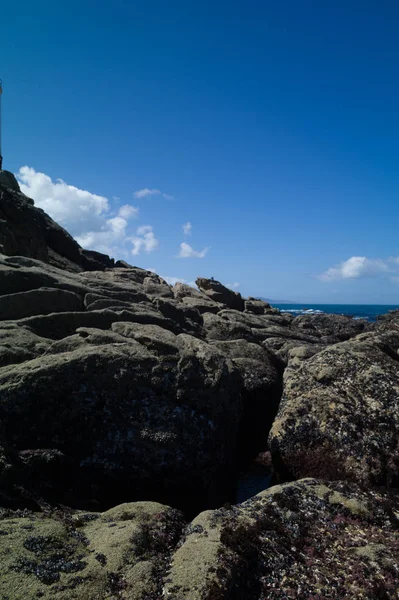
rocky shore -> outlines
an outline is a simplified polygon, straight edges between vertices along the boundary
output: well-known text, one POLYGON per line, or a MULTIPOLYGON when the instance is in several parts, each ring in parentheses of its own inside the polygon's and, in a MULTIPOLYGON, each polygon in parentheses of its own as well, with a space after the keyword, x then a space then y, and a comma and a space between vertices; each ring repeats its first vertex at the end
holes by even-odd
POLYGON ((67 232, 22 194, 12 174, 0 172, 0 599, 110 600, 339 599, 396 599, 399 595, 399 310, 372 323, 337 315, 290 316, 255 298, 246 299, 212 279, 197 278, 197 289, 178 283, 172 287, 156 274, 81 248, 67 232), (268 465, 273 486, 240 504, 234 504, 237 479, 256 462, 268 465))

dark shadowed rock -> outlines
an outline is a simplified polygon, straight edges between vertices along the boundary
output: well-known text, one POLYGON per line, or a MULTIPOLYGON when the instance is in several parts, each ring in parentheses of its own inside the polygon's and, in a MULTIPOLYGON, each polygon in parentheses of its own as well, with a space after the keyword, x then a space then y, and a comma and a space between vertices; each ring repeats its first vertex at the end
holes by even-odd
POLYGON ((18 326, 18 324, 11 322, 2 321, 0 324, 0 367, 10 364, 17 364, 41 356, 51 344, 51 340, 38 336, 28 328, 18 326))
POLYGON ((146 277, 143 282, 143 287, 144 291, 148 296, 152 297, 156 297, 173 298, 173 293, 171 287, 161 278, 154 274, 153 273, 150 277, 146 277))
POLYGON ((36 499, 40 496, 51 502, 61 502, 74 506, 88 506, 96 502, 100 506, 112 504, 123 498, 162 497, 186 509, 205 504, 211 505, 225 497, 233 476, 237 443, 237 430, 241 407, 239 374, 221 352, 198 339, 185 335, 176 336, 174 345, 157 343, 154 335, 135 326, 134 333, 121 324, 114 334, 95 337, 80 328, 79 340, 74 336, 59 341, 42 358, 0 368, 0 390, 2 417, 7 439, 17 452, 43 447, 63 454, 66 465, 59 478, 48 481, 44 470, 31 489, 23 470, 16 464, 8 482, 16 484, 10 491, 11 497, 17 487, 36 499))
POLYGON ((185 304, 198 310, 202 315, 204 312, 217 313, 224 307, 223 304, 213 301, 205 294, 186 284, 184 284, 178 282, 172 289, 175 299, 185 304))
POLYGON ((207 339, 212 340, 218 340, 223 341, 239 339, 246 339, 252 341, 252 333, 250 327, 243 323, 236 321, 230 321, 216 314, 207 312, 203 314, 204 328, 207 339))
POLYGON ((202 331, 203 319, 200 313, 196 308, 174 300, 161 298, 154 300, 154 304, 161 313, 167 318, 177 323, 181 327, 182 331, 201 337, 202 335, 202 331))
POLYGON ((273 355, 265 349, 244 339, 230 341, 215 341, 211 344, 217 347, 224 355, 231 359, 237 368, 242 379, 241 389, 242 399, 242 412, 240 420, 239 445, 241 449, 240 460, 243 467, 266 447, 268 433, 278 410, 281 394, 281 370, 273 355))
POLYGON ((240 311, 243 311, 245 306, 244 301, 240 294, 229 289, 224 286, 219 282, 212 279, 198 278, 196 281, 196 285, 198 286, 199 290, 216 302, 223 304, 230 308, 240 311))
MULTIPOLYGON (((15 177, 11 172, 3 170, 0 170, 0 186, 3 186, 15 192, 20 193, 20 188, 18 183, 15 177)), ((33 204, 33 202, 31 199, 30 203, 33 204)))
POLYGON ((265 302, 261 300, 251 299, 252 300, 249 299, 245 301, 245 311, 251 313, 263 315, 267 311, 271 309, 271 308, 270 304, 265 302))
POLYGON ((115 260, 106 255, 96 251, 82 249, 81 253, 84 257, 88 259, 92 267, 90 270, 102 270, 105 268, 114 268, 115 264, 115 260))

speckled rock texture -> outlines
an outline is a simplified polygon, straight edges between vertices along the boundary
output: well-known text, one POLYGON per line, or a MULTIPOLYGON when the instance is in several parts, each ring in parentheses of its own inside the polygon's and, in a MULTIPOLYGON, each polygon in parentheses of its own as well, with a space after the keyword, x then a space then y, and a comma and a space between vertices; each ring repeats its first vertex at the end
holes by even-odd
POLYGON ((102 513, 58 510, 35 513, 28 511, 0 511, 0 590, 4 599, 17 600, 42 598, 50 600, 198 600, 331 599, 395 600, 399 591, 399 497, 373 491, 364 491, 354 484, 341 482, 327 483, 313 478, 272 487, 238 506, 227 505, 220 509, 201 513, 188 525, 177 510, 152 502, 126 503, 102 513))
POLYGON ((399 503, 398 498, 372 491, 363 491, 354 484, 340 482, 328 483, 313 479, 305 479, 300 481, 272 487, 240 505, 201 513, 186 530, 183 544, 174 554, 162 597, 171 600, 287 600, 361 599, 366 600, 382 599, 395 600, 399 593, 399 503))
POLYGON ((185 525, 181 513, 166 506, 152 502, 139 502, 120 505, 103 513, 94 513, 55 511, 44 513, 0 511, 0 598, 10 600, 115 600, 153 600, 161 598, 163 581, 171 553, 180 538, 185 525))
POLYGON ((356 481, 365 486, 378 486, 399 487, 399 331, 377 332, 363 333, 351 340, 330 346, 302 361, 289 363, 284 375, 284 391, 278 414, 273 424, 269 437, 269 443, 275 466, 283 479, 311 476, 356 481))

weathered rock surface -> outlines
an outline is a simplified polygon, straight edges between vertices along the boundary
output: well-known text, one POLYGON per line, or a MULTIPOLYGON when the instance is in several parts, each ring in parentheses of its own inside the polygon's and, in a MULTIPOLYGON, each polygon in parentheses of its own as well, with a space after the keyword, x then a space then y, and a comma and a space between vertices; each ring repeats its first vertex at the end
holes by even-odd
POLYGON ((189 525, 183 545, 174 553, 163 597, 172 600, 245 600, 321 599, 396 599, 399 592, 399 574, 398 497, 391 498, 377 493, 361 491, 356 485, 339 482, 327 483, 313 479, 307 479, 271 488, 240 505, 202 513, 189 525))
POLYGON ((19 255, 34 258, 61 268, 65 268, 71 271, 94 270, 103 269, 114 264, 114 260, 99 253, 83 250, 75 240, 43 211, 35 207, 33 201, 20 192, 18 184, 13 174, 2 170, 0 180, 0 252, 9 255, 19 255))
POLYGON ((110 600, 114 598, 140 600, 237 600, 327 598, 339 600, 346 598, 373 600, 379 598, 394 600, 399 592, 399 571, 398 496, 361 490, 356 485, 342 482, 328 483, 313 478, 273 487, 239 505, 203 512, 187 525, 178 511, 153 502, 126 503, 102 513, 61 511, 34 513, 27 511, 1 511, 0 516, 0 578, 3 597, 13 600, 41 598, 52 600, 110 600))
POLYGON ((387 331, 393 331, 391 330, 399 331, 399 310, 393 310, 384 315, 379 316, 375 324, 374 325, 374 329, 380 332, 387 331))
POLYGON ((330 346, 298 364, 289 365, 284 374, 284 389, 279 411, 270 433, 269 442, 275 465, 283 477, 298 478, 308 476, 353 480, 367 486, 399 486, 399 333, 363 333, 351 340, 330 346))
POLYGON ((38 598, 45 600, 109 600, 113 599, 146 600, 160 598, 162 594, 162 583, 170 555, 180 537, 184 523, 182 516, 178 511, 154 502, 125 503, 102 513, 75 513, 60 511, 49 513, 34 513, 27 511, 0 513, 0 598, 11 600, 32 600, 38 598))
MULTIPOLYGON (((19 489, 36 501, 62 502, 72 506, 105 506, 125 498, 162 497, 178 506, 185 507, 212 503, 226 494, 226 487, 233 476, 237 441, 237 429, 241 408, 239 371, 217 349, 198 339, 184 334, 176 335, 156 324, 148 325, 126 321, 126 315, 118 323, 111 313, 106 331, 77 327, 86 313, 70 313, 78 318, 72 325, 78 331, 62 338, 47 347, 39 358, 0 368, 0 390, 3 439, 13 450, 12 466, 3 477, 3 504, 7 503, 7 488, 11 504, 19 489), (63 460, 57 474, 48 481, 44 470, 41 476, 32 478, 18 456, 31 449, 51 449, 62 454, 63 460)), ((54 338, 54 329, 51 324, 38 328, 28 319, 19 323, 23 330, 34 329, 34 337, 54 338)), ((87 316, 98 316, 92 310, 87 316)))
POLYGON ((366 321, 362 319, 356 319, 343 315, 315 314, 317 315, 304 315, 296 317, 292 323, 292 327, 297 330, 312 336, 320 337, 321 341, 330 344, 347 340, 368 329, 368 325, 366 321))
POLYGON ((242 311, 245 307, 244 301, 240 294, 229 289, 224 286, 219 282, 212 279, 201 278, 197 278, 196 284, 200 291, 213 300, 213 301, 222 303, 230 308, 242 311))
MULTIPOLYGON (((218 318, 213 312, 200 313, 196 306, 184 303, 181 295, 152 273, 126 265, 120 268, 78 273, 60 269, 29 257, 4 256, 0 257, 0 409, 3 426, 0 437, 4 450, 1 501, 6 506, 41 506, 45 503, 64 503, 77 507, 103 507, 127 500, 153 498, 192 510, 214 505, 226 498, 234 487, 235 470, 263 448, 279 402, 282 371, 271 353, 252 342, 226 335, 226 343, 209 343, 204 322, 208 316, 218 318), (252 418, 258 425, 251 430, 252 418)), ((189 288, 187 296, 222 312, 226 306, 214 303, 200 292, 189 288)), ((251 340, 251 319, 259 317, 249 314, 250 325, 238 321, 240 331, 245 330, 251 340)), ((235 323, 226 313, 221 322, 235 323)))

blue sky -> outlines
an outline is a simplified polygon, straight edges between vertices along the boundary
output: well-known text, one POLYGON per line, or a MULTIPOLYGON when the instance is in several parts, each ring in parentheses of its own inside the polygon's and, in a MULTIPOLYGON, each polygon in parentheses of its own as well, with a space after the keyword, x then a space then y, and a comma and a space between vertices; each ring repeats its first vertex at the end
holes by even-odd
POLYGON ((3 80, 3 167, 19 174, 25 190, 84 245, 107 251, 138 266, 154 269, 163 276, 193 281, 198 276, 212 276, 236 287, 241 293, 308 302, 399 303, 399 245, 397 232, 399 212, 399 4, 395 1, 227 1, 155 0, 103 2, 99 0, 18 1, 2 5, 0 48, 0 76, 3 80))

